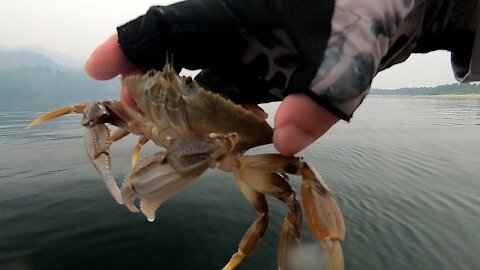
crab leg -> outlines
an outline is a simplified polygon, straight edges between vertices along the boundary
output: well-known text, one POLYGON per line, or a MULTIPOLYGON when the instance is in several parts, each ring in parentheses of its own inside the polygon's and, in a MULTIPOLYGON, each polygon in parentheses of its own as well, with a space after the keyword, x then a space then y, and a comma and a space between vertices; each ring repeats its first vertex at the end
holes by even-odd
POLYGON ((299 170, 303 178, 301 189, 305 211, 309 225, 313 235, 317 240, 321 241, 329 269, 344 269, 343 254, 340 242, 345 238, 345 227, 342 215, 332 196, 326 183, 318 173, 306 163, 302 162, 303 169, 299 170))
MULTIPOLYGON (((141 147, 149 141, 148 137, 142 136, 139 138, 139 142, 136 145, 132 154, 131 163, 131 164, 132 169, 135 165, 138 158, 141 147)), ((117 128, 114 132, 110 134, 110 139, 111 143, 115 142, 121 139, 130 134, 130 132, 121 128, 117 128)))
POLYGON ((74 113, 83 113, 84 110, 88 104, 86 103, 79 103, 81 104, 76 104, 72 106, 60 108, 46 113, 35 119, 29 124, 27 128, 31 128, 32 127, 40 124, 51 119, 56 118, 63 115, 74 113))
POLYGON ((112 143, 117 141, 125 137, 130 134, 130 132, 121 128, 118 128, 110 134, 110 140, 112 143))
POLYGON ((137 144, 136 145, 132 154, 131 163, 132 168, 134 167, 138 159, 139 154, 142 147, 144 145, 149 141, 149 138, 148 138, 144 136, 140 137, 137 144))
POLYGON ((270 194, 276 197, 283 202, 287 204, 288 208, 288 213, 283 223, 280 236, 278 261, 279 269, 286 269, 286 256, 289 250, 290 250, 294 247, 299 245, 301 240, 302 218, 302 212, 301 207, 295 195, 295 193, 288 182, 279 174, 278 174, 278 179, 282 178, 283 182, 277 181, 270 187, 273 191, 275 187, 283 186, 283 192, 275 194, 276 193, 270 194))
POLYGON ((322 244, 328 268, 332 270, 343 269, 343 256, 340 241, 343 240, 345 233, 345 228, 343 219, 339 209, 334 200, 325 182, 319 174, 300 158, 294 157, 284 157, 277 154, 263 154, 265 155, 243 156, 242 163, 245 170, 253 170, 269 172, 273 172, 297 174, 302 176, 302 183, 301 190, 304 208, 311 231, 315 239, 319 240, 322 244))
MULTIPOLYGON (((287 204, 288 208, 288 213, 283 223, 281 231, 278 255, 278 269, 286 269, 286 255, 288 250, 300 243, 302 222, 302 214, 300 205, 297 200, 294 192, 287 180, 286 175, 278 173, 273 173, 269 171, 260 170, 246 166, 245 167, 241 166, 241 170, 235 171, 238 181, 259 193, 272 196, 287 204)), ((245 157, 247 165, 251 158, 243 156, 238 159, 242 164, 245 157)), ((256 237, 260 238, 260 234, 256 237)))
POLYGON ((257 247, 268 225, 268 205, 266 201, 265 195, 255 191, 251 188, 244 182, 242 177, 237 177, 237 181, 240 188, 243 194, 254 207, 256 209, 258 216, 257 220, 252 224, 244 235, 239 245, 238 251, 233 255, 230 260, 221 270, 231 270, 235 268, 239 263, 257 247))

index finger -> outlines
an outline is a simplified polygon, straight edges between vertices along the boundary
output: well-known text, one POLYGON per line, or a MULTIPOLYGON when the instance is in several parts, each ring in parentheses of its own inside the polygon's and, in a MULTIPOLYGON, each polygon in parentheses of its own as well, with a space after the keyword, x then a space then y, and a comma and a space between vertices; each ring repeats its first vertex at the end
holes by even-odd
POLYGON ((93 78, 99 80, 108 80, 113 78, 120 74, 125 75, 136 73, 140 70, 132 63, 128 60, 119 47, 117 34, 114 34, 94 50, 85 64, 85 71, 93 78))

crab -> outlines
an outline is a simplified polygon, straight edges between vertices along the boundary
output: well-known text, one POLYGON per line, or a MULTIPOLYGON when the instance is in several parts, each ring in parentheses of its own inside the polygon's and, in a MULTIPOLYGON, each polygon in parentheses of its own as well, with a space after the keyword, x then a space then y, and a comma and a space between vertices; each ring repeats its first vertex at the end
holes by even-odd
POLYGON ((287 205, 288 211, 281 228, 277 263, 279 269, 289 269, 288 256, 290 250, 300 244, 302 223, 302 208, 289 182, 287 174, 299 175, 302 179, 301 190, 304 211, 312 234, 322 245, 327 268, 332 270, 343 269, 343 255, 341 245, 345 232, 343 217, 327 185, 320 175, 300 157, 288 157, 273 153, 267 154, 245 155, 246 151, 254 147, 272 143, 273 130, 264 119, 223 97, 204 89, 195 81, 188 77, 180 77, 168 63, 162 71, 128 77, 125 82, 128 90, 138 107, 137 111, 118 101, 112 100, 78 104, 54 110, 35 119, 28 127, 31 127, 60 116, 73 113, 83 114, 82 124, 85 128, 84 139, 87 155, 117 202, 126 206, 132 212, 142 212, 150 222, 155 219, 155 211, 164 202, 184 189, 210 167, 234 174, 240 190, 259 215, 241 239, 237 251, 225 265, 224 270, 233 269, 257 247, 268 225, 268 214, 267 195, 278 199, 287 205), (131 133, 140 136, 132 156, 132 167, 120 189, 112 173, 109 151, 111 144, 131 133), (137 161, 141 147, 148 141, 167 149, 137 161), (118 127, 111 135, 106 123, 118 127), (140 199, 140 210, 135 204, 140 199))

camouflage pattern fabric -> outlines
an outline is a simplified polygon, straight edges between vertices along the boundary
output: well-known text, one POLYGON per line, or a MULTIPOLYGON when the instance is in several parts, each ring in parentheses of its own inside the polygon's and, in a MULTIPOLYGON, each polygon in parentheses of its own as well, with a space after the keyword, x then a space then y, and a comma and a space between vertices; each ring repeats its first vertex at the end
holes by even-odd
MULTIPOLYGON (((337 0, 332 21, 332 34, 328 42, 323 61, 310 85, 310 89, 317 95, 350 117, 368 93, 372 79, 381 68, 382 60, 388 53, 392 45, 400 38, 405 38, 404 45, 396 50, 403 53, 412 51, 414 46, 413 41, 420 31, 425 11, 424 1, 384 0, 337 0)), ((394 53, 391 58, 398 57, 394 53)))
POLYGON ((144 16, 118 28, 120 46, 128 58, 143 70, 160 69, 164 66, 167 54, 173 55, 173 63, 177 68, 202 69, 196 80, 208 89, 223 95, 238 103, 262 103, 281 100, 292 93, 305 94, 340 118, 348 121, 368 93, 372 79, 379 71, 406 60, 411 53, 423 53, 440 49, 452 51, 452 62, 457 79, 466 81, 480 78, 480 52, 473 47, 473 43, 480 45, 475 39, 477 26, 478 0, 190 0, 173 5, 152 7, 144 16))

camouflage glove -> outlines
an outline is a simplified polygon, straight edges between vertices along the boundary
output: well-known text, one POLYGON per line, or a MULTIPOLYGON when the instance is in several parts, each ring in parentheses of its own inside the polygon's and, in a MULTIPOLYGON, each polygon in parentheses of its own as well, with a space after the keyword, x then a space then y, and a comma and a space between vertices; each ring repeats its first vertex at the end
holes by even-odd
POLYGON ((164 66, 167 55, 173 55, 173 63, 176 68, 203 69, 197 80, 211 90, 223 94, 238 103, 260 103, 280 100, 292 93, 303 93, 340 118, 348 120, 367 94, 373 77, 381 70, 404 60, 413 52, 425 52, 437 49, 448 49, 459 55, 459 59, 469 59, 475 31, 464 29, 465 7, 469 5, 476 6, 476 0, 335 0, 191 0, 168 6, 152 7, 145 15, 118 28, 119 44, 127 58, 145 72, 150 69, 160 69, 164 66), (455 45, 450 41, 453 36, 457 38, 455 45))

